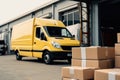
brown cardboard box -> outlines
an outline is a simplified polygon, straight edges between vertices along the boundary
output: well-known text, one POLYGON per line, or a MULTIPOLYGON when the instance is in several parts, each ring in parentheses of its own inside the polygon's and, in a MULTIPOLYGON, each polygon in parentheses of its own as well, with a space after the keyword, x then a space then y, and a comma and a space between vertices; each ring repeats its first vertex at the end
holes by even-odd
POLYGON ((120 56, 115 56, 115 66, 116 68, 120 68, 120 56))
MULTIPOLYGON (((80 80, 82 79, 78 79, 68 78, 64 78, 61 80, 80 80)), ((88 80, 94 80, 92 79, 85 79, 88 80)))
POLYGON ((111 62, 112 64, 111 60, 84 60, 72 59, 72 66, 76 66, 85 67, 94 67, 102 69, 111 68, 112 66, 111 62))
MULTIPOLYGON (((62 78, 68 78, 74 79, 81 80, 93 79, 94 77, 94 70, 97 69, 92 67, 90 68, 86 67, 82 68, 83 67, 62 67, 62 78)), ((68 80, 69 80, 70 79, 68 79, 68 80)))
MULTIPOLYGON (((78 79, 68 78, 64 78, 61 80, 80 80, 82 79, 78 79)), ((95 80, 93 79, 85 79, 88 80, 95 80)))
POLYGON ((115 59, 115 48, 113 47, 106 47, 107 51, 108 60, 109 59, 115 59))
POLYGON ((118 56, 116 55, 120 56, 120 43, 116 43, 115 46, 115 55, 118 56))
POLYGON ((117 33, 117 42, 120 43, 120 33, 117 33))
POLYGON ((75 59, 107 59, 112 57, 110 56, 114 57, 113 56, 112 52, 115 52, 111 49, 113 48, 101 47, 76 47, 72 48, 72 58, 75 59), (110 53, 109 52, 112 51, 110 54, 111 55, 107 55, 110 53), (109 49, 110 51, 108 51, 109 49))
POLYGON ((81 79, 77 79, 69 78, 64 78, 61 80, 79 80, 81 79))
POLYGON ((94 80, 120 80, 120 69, 117 69, 113 68, 115 69, 105 69, 99 70, 95 70, 94 80))

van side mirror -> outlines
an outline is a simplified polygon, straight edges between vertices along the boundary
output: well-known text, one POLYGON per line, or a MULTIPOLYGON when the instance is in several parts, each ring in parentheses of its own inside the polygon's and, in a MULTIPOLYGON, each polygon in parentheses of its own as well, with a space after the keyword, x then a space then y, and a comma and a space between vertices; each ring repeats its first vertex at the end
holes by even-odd
POLYGON ((73 38, 75 38, 75 35, 72 35, 73 38))

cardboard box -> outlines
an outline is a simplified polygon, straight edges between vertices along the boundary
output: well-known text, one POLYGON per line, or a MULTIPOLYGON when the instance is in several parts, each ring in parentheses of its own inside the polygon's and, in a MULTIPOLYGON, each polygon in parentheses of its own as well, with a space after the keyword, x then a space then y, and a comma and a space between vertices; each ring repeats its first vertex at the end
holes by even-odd
POLYGON ((73 48, 72 49, 72 58, 75 59, 103 59, 114 58, 115 54, 114 49, 113 47, 75 47, 73 48))
POLYGON ((77 79, 69 78, 64 78, 61 80, 79 80, 81 79, 77 79))
POLYGON ((115 56, 115 66, 116 68, 120 68, 120 56, 115 56))
MULTIPOLYGON (((94 71, 96 68, 91 67, 91 68, 85 67, 83 69, 82 67, 62 67, 62 78, 71 78, 71 79, 75 79, 76 80, 77 79, 77 80, 88 80, 88 79, 93 79, 94 78, 94 71)), ((66 79, 67 80, 67 79, 66 79)), ((68 80, 69 80, 69 79, 68 80)))
POLYGON ((120 33, 117 33, 117 42, 120 43, 120 33))
POLYGON ((102 69, 111 68, 113 66, 111 60, 84 60, 72 59, 72 66, 76 66, 85 67, 94 67, 102 69))
MULTIPOLYGON (((78 79, 68 78, 64 78, 61 80, 80 80, 82 79, 78 79)), ((86 79, 89 80, 95 80, 93 79, 86 79)))
POLYGON ((107 51, 108 60, 109 59, 115 59, 115 48, 113 47, 106 47, 107 51))
POLYGON ((115 46, 115 54, 116 56, 120 56, 120 43, 116 43, 115 46))
POLYGON ((120 69, 117 69, 113 68, 115 69, 105 69, 99 70, 95 70, 94 80, 120 80, 120 69))

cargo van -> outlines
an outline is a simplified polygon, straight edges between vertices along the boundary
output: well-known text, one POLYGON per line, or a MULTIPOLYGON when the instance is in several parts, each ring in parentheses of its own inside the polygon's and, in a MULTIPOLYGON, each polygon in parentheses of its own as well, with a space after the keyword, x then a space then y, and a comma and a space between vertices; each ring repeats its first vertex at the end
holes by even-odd
POLYGON ((22 60, 23 57, 34 57, 40 59, 41 59, 47 64, 49 64, 53 62, 53 60, 64 60, 64 59, 69 61, 70 63, 72 57, 71 52, 72 47, 76 47, 80 46, 80 42, 77 40, 75 40, 74 36, 70 33, 62 22, 57 20, 47 19, 36 18, 32 18, 32 19, 25 21, 14 26, 13 27, 12 31, 11 44, 11 49, 15 52, 17 61, 18 60, 22 60))

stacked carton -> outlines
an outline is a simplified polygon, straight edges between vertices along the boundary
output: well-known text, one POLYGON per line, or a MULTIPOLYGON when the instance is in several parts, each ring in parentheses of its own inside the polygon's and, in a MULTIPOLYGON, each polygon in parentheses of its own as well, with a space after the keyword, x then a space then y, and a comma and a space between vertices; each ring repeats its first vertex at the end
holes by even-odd
POLYGON ((120 68, 120 43, 116 43, 115 46, 115 67, 116 67, 120 68))
POLYGON ((120 33, 117 34, 117 39, 118 43, 115 44, 115 68, 111 69, 110 69, 96 70, 95 73, 94 79, 95 78, 94 80, 120 80, 120 33))
POLYGON ((97 70, 95 71, 94 80, 120 80, 120 69, 115 68, 113 69, 107 69, 97 70))
POLYGON ((73 48, 72 51, 72 66, 76 66, 87 67, 94 67, 102 69, 103 68, 111 68, 113 66, 112 63, 114 58, 114 54, 113 54, 114 52, 114 48, 110 47, 111 48, 105 47, 83 47, 79 48, 73 48))
POLYGON ((120 33, 118 33, 117 36, 117 42, 119 42, 115 44, 115 66, 116 68, 120 68, 120 33))
POLYGON ((74 66, 75 67, 71 66, 69 67, 63 67, 62 70, 62 77, 63 79, 61 80, 90 80, 94 78, 94 72, 95 68, 84 67, 80 67, 74 66))
POLYGON ((72 48, 72 65, 69 67, 63 67, 62 70, 62 80, 93 80, 94 78, 94 72, 96 69, 111 68, 112 66, 112 61, 114 58, 114 48, 102 47, 74 47, 76 48, 72 48))

